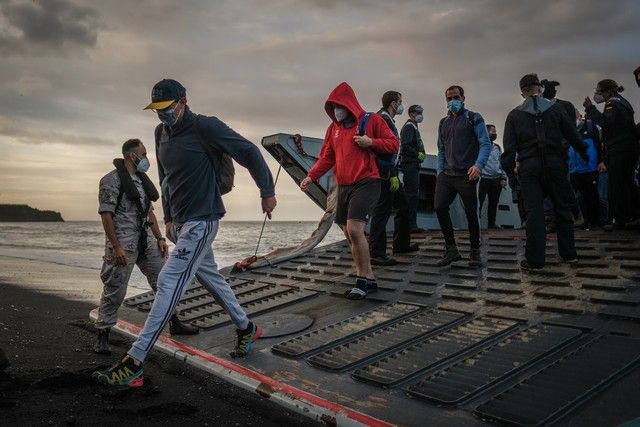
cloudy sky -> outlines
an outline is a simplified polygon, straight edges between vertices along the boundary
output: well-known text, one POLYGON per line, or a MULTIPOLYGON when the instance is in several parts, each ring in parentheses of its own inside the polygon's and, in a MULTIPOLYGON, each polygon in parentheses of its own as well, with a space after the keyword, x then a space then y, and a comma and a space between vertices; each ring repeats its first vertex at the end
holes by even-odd
MULTIPOLYGON (((500 133, 507 112, 520 102, 517 80, 528 71, 562 82, 557 95, 580 106, 600 78, 613 78, 628 89, 623 93, 640 112, 640 93, 631 73, 640 63, 640 1, 537 1, 317 0, 225 1, 193 0, 84 1, 78 0, 0 0, 0 203, 26 203, 38 208, 61 211, 66 220, 97 220, 97 187, 100 177, 109 171, 123 141, 136 136, 146 142, 152 162, 151 177, 157 179, 153 146, 154 113, 141 110, 149 101, 152 84, 165 77, 176 78, 187 88, 188 103, 195 112, 217 116, 258 145, 264 135, 282 132, 321 137, 329 121, 322 107, 330 90, 343 80, 351 83, 366 110, 377 110, 382 92, 392 89, 402 92, 405 105, 422 104, 427 111, 421 130, 429 152, 435 151, 435 126, 445 110, 442 91, 451 84, 460 84, 466 89, 467 105, 497 125, 500 133)), ((289 176, 282 176, 277 189, 279 201, 276 219, 317 219, 322 214, 293 184, 289 176)), ((246 172, 237 176, 237 187, 226 199, 229 220, 260 219, 258 193, 246 172)), ((274 174, 278 165, 263 151, 274 174)))

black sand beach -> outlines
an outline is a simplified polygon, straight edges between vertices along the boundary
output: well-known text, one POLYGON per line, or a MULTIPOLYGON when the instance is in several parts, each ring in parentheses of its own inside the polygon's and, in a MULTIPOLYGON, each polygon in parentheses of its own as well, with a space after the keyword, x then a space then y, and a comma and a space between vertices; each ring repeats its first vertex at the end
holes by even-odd
POLYGON ((12 365, 0 375, 0 410, 3 425, 212 425, 257 425, 264 426, 313 424, 309 419, 290 413, 264 399, 155 352, 145 365, 145 386, 140 389, 118 388, 110 389, 92 383, 89 373, 98 368, 108 365, 128 348, 128 341, 114 336, 112 342, 113 356, 99 356, 90 351, 95 337, 87 315, 95 305, 101 288, 96 271, 35 261, 0 257, 0 346, 12 365))

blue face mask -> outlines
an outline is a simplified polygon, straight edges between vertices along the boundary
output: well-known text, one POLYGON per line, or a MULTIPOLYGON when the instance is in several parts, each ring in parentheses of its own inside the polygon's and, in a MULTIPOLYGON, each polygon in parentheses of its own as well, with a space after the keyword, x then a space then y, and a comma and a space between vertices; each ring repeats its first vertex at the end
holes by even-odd
POLYGON ((461 110, 463 106, 463 102, 460 100, 453 99, 455 100, 452 100, 448 101, 447 106, 448 110, 452 112, 453 113, 457 113, 461 110))

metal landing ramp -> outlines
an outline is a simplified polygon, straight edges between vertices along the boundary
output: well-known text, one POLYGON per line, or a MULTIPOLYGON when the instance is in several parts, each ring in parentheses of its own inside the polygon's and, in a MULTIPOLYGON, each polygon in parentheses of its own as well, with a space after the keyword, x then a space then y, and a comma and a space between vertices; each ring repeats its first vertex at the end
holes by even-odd
MULTIPOLYGON (((543 272, 522 273, 517 265, 523 256, 523 231, 500 231, 483 233, 483 268, 471 268, 464 260, 444 269, 434 266, 444 244, 439 231, 412 237, 420 246, 420 252, 399 258, 403 264, 375 269, 380 290, 363 301, 347 301, 342 295, 354 282, 351 257, 344 242, 329 245, 282 264, 227 276, 241 304, 255 321, 267 323, 286 315, 303 315, 314 319, 310 327, 285 336, 260 339, 251 355, 240 361, 228 357, 235 335, 226 313, 202 287, 192 286, 178 305, 180 317, 202 328, 200 335, 173 340, 164 337, 157 346, 179 358, 199 357, 201 367, 273 399, 277 389, 281 403, 296 406, 286 399, 306 402, 298 410, 331 425, 383 424, 472 426, 494 422, 528 426, 555 423, 571 425, 616 425, 640 415, 640 314, 640 233, 575 233, 580 262, 575 267, 557 262, 555 241, 547 242, 547 267, 543 272)), ((125 300, 118 329, 133 335, 143 323, 154 296, 150 292, 125 300)), ((463 257, 468 254, 469 243, 464 232, 457 237, 463 257)))

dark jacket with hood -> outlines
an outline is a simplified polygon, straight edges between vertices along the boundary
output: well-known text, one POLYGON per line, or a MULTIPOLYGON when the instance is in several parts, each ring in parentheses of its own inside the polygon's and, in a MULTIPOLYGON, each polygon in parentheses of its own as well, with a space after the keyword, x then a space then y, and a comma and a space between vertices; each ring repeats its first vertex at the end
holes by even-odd
POLYGON ((625 153, 638 154, 638 137, 636 133, 634 118, 634 110, 628 101, 618 93, 606 102, 602 113, 593 105, 586 108, 586 117, 594 123, 602 128, 603 138, 607 154, 620 153, 625 153))
POLYGON ((315 182, 334 166, 334 174, 339 185, 351 185, 367 178, 380 178, 376 160, 376 152, 383 153, 397 153, 399 148, 399 142, 382 117, 377 114, 371 114, 365 132, 373 141, 373 145, 368 148, 361 148, 354 140, 360 119, 364 116, 365 112, 357 100, 354 91, 348 84, 343 82, 332 91, 325 104, 325 111, 332 121, 327 129, 319 158, 307 175, 315 182), (337 122, 334 113, 334 104, 342 106, 352 114, 342 122, 337 122))
POLYGON ((540 158, 543 150, 546 164, 551 167, 566 167, 566 150, 563 146, 563 138, 584 158, 586 155, 586 147, 577 131, 574 120, 569 117, 563 107, 538 95, 535 100, 537 104, 537 110, 534 104, 534 97, 529 97, 519 106, 514 109, 508 114, 504 128, 503 145, 504 151, 501 157, 502 168, 509 177, 513 178, 517 155, 518 162, 522 163, 533 158, 540 158), (542 120, 542 126, 544 141, 540 144, 536 128, 535 121, 539 115, 542 120))

